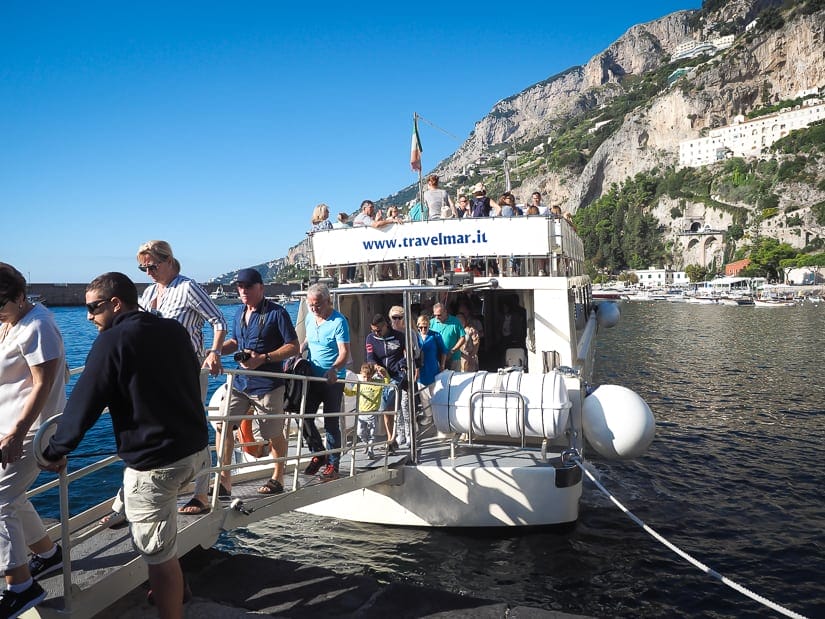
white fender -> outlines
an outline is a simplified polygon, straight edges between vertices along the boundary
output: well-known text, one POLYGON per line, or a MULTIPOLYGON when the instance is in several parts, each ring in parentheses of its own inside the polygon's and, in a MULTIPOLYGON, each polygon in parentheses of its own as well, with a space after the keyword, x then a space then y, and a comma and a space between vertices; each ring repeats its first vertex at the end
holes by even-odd
POLYGON ((655 430, 655 419, 647 403, 635 392, 625 387, 614 385, 601 385, 583 400, 583 431, 588 442, 602 457, 618 459, 629 459, 641 456, 647 449, 654 438, 655 430))
POLYGON ((599 303, 596 315, 599 326, 603 328, 607 328, 615 326, 619 322, 621 313, 618 304, 614 302, 603 301, 599 303))

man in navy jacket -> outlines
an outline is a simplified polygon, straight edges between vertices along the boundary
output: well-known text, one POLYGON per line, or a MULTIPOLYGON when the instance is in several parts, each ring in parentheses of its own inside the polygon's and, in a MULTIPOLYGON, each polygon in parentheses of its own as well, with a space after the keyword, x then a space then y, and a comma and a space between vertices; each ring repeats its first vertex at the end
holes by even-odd
POLYGON ((105 273, 88 284, 85 297, 88 316, 100 332, 88 356, 84 372, 80 377, 43 455, 50 464, 42 467, 56 472, 65 467, 67 454, 73 451, 107 406, 111 414, 118 454, 127 465, 124 471, 125 506, 134 545, 147 563, 152 596, 161 617, 181 617, 184 585, 176 547, 177 526, 176 507, 178 492, 209 464, 208 435, 200 391, 198 362, 186 331, 177 321, 139 311, 135 284, 122 273, 105 273))

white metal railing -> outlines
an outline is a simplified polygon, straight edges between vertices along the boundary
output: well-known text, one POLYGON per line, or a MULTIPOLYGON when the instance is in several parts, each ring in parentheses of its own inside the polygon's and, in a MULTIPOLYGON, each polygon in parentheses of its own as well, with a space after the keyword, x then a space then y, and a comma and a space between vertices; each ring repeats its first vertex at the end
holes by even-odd
MULTIPOLYGON (((309 382, 326 382, 325 378, 310 377, 291 374, 234 369, 226 369, 228 397, 223 399, 219 407, 206 406, 207 420, 222 423, 224 428, 228 427, 229 422, 249 419, 251 415, 228 415, 232 383, 236 375, 276 377, 301 381, 303 385, 300 413, 268 414, 253 414, 258 418, 284 419, 286 425, 292 420, 298 421, 298 430, 295 436, 294 455, 289 455, 289 435, 286 454, 278 458, 268 457, 249 462, 231 462, 225 465, 221 464, 223 455, 234 441, 234 433, 222 432, 222 442, 214 449, 217 453, 217 463, 202 473, 213 475, 213 491, 210 500, 211 510, 216 510, 219 504, 220 472, 225 471, 238 471, 246 468, 281 462, 294 465, 292 489, 297 490, 301 462, 313 457, 338 453, 343 457, 349 450, 350 454, 349 476, 356 475, 357 432, 353 433, 351 446, 347 445, 346 417, 358 414, 356 410, 306 415, 306 405, 309 382), (304 453, 302 445, 303 425, 307 420, 314 424, 315 419, 333 416, 341 419, 341 444, 338 448, 304 453), (219 414, 210 414, 217 410, 219 414)), ((29 490, 25 495, 30 499, 58 486, 59 492, 60 516, 59 525, 63 558, 63 610, 71 614, 73 598, 78 592, 72 586, 71 554, 72 547, 104 531, 108 526, 98 523, 89 528, 90 521, 81 521, 79 515, 71 516, 69 508, 69 485, 119 461, 119 457, 114 454, 106 454, 101 459, 83 468, 70 472, 64 467, 57 478, 29 490)), ((33 441, 33 452, 39 463, 45 463, 43 456, 43 446, 51 435, 51 430, 62 415, 58 414, 47 420, 38 430, 33 441)), ((381 411, 374 414, 397 415, 400 396, 397 385, 392 384, 346 381, 338 379, 338 383, 356 385, 356 394, 361 385, 370 384, 394 390, 396 406, 394 411, 381 411)), ((84 368, 80 367, 67 371, 70 376, 80 374, 84 368)), ((393 435, 376 445, 388 445, 395 439, 393 435)), ((388 450, 384 456, 383 468, 388 468, 388 450)))

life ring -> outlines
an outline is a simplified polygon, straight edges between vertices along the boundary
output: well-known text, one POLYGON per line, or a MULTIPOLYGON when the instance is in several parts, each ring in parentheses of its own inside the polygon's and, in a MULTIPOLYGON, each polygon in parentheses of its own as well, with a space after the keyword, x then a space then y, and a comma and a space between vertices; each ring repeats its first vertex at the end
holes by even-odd
POLYGON ((252 418, 245 418, 239 423, 238 433, 240 441, 243 445, 242 448, 245 453, 255 458, 259 458, 265 455, 265 445, 260 443, 253 433, 252 418))

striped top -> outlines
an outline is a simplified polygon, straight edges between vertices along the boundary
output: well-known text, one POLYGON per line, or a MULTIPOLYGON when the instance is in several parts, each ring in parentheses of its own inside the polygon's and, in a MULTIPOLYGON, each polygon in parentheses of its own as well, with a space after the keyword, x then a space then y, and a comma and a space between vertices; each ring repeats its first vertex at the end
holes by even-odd
POLYGON ((220 309, 215 305, 201 286, 188 277, 178 275, 161 291, 157 283, 146 288, 140 299, 140 305, 146 310, 178 321, 188 332, 195 351, 202 361, 203 355, 203 327, 205 322, 209 322, 216 330, 227 331, 227 323, 220 309))

